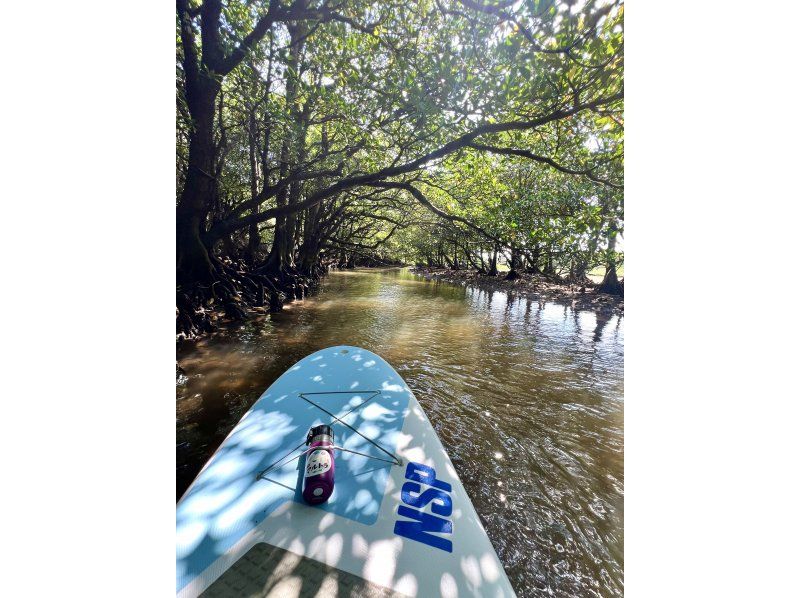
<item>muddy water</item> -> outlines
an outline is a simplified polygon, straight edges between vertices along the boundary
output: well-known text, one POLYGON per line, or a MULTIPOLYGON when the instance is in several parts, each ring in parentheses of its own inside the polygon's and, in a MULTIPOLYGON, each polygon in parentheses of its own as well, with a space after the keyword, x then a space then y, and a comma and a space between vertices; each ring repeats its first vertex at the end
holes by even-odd
POLYGON ((402 375, 427 413, 455 465, 513 585, 520 596, 622 596, 623 587, 623 318, 509 295, 426 281, 402 269, 337 272, 326 278, 319 296, 290 305, 284 312, 223 329, 207 338, 181 347, 177 357, 186 374, 177 383, 177 489, 179 497, 214 450, 263 390, 296 361, 316 350, 336 344, 358 345, 381 355, 402 375))

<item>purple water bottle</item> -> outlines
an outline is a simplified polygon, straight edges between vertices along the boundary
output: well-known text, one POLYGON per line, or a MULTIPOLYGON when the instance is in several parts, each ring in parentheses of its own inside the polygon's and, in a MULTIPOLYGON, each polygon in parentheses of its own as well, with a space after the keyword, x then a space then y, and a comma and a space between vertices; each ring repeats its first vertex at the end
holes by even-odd
POLYGON ((329 425, 319 425, 310 429, 305 444, 311 448, 306 457, 303 490, 302 495, 306 502, 313 505, 320 504, 328 500, 334 490, 334 459, 332 450, 334 437, 332 429, 329 425))

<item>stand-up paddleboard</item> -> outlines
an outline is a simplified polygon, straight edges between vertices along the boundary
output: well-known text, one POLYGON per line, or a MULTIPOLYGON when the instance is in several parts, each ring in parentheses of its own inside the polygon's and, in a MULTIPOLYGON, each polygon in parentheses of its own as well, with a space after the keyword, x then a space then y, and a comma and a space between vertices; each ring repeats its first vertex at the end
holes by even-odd
POLYGON ((444 448, 412 392, 390 365, 373 353, 356 347, 340 346, 316 352, 291 367, 253 405, 208 462, 177 505, 177 596, 317 596, 504 597, 516 595, 444 448))

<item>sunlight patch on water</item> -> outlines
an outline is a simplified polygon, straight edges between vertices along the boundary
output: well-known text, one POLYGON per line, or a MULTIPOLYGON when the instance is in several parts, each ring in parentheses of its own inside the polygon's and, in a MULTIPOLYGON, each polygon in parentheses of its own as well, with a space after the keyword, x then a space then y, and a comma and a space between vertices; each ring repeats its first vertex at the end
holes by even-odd
MULTIPOLYGON (((185 342, 177 357, 186 378, 176 385, 179 495, 243 414, 274 380, 303 357, 327 346, 350 345, 372 350, 391 363, 411 388, 443 443, 466 489, 518 595, 621 596, 623 592, 623 392, 624 318, 620 315, 584 310, 509 294, 433 283, 396 269, 334 272, 322 282, 322 292, 287 311, 225 327, 197 342, 185 342)), ((489 561, 465 564, 471 584, 498 575, 489 561)), ((397 450, 405 460, 426 458, 401 434, 397 450)), ((209 532, 197 525, 181 531, 187 539, 209 532)), ((333 371, 313 368, 317 386, 333 371)), ((214 496, 220 505, 237 497, 222 490, 214 496)), ((263 430, 253 428, 253 447, 267 438, 263 430)), ((398 393, 402 383, 392 380, 380 390, 398 393)), ((347 355, 366 368, 369 361, 355 351, 347 355)), ((385 415, 365 405, 367 420, 385 415)), ((355 541, 341 550, 369 550, 355 541)), ((356 394, 350 401, 352 408, 365 400, 356 394)), ((454 588, 442 577, 442 594, 454 588)), ((216 505, 194 505, 205 513, 216 505)))

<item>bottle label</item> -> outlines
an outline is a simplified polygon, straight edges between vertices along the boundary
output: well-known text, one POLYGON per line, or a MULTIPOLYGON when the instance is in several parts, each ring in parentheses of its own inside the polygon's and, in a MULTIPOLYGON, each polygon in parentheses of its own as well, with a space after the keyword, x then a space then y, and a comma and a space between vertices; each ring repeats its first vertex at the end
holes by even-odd
POLYGON ((307 458, 305 473, 305 477, 309 477, 325 473, 331 468, 331 456, 327 450, 317 449, 310 453, 307 458))

